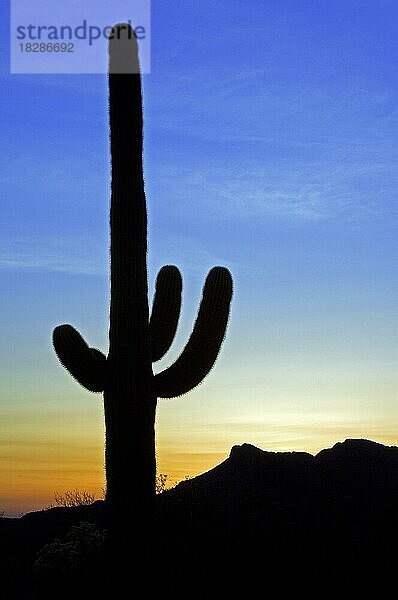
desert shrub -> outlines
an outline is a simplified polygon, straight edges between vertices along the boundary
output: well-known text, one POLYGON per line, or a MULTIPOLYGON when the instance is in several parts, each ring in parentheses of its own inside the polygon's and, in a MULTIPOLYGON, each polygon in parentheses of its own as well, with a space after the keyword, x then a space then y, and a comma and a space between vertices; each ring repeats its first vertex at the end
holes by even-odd
POLYGON ((57 539, 41 548, 37 554, 33 567, 33 573, 37 582, 45 586, 53 583, 60 584, 67 584, 72 581, 87 582, 94 578, 98 581, 100 566, 104 556, 104 545, 106 537, 106 531, 91 523, 81 522, 78 526, 72 526, 64 541, 57 539))
POLYGON ((156 494, 159 494, 165 491, 166 489, 167 484, 168 476, 167 474, 158 474, 156 477, 156 494))
POLYGON ((81 491, 76 489, 72 490, 68 490, 62 493, 56 492, 55 491, 54 495, 55 506, 70 507, 84 506, 91 505, 95 500, 95 495, 85 490, 81 491))

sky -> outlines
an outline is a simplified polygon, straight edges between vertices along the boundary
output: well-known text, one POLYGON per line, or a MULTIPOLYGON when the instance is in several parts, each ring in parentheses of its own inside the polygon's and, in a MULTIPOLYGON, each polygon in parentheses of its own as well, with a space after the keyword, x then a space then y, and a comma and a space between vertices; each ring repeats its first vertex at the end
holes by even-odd
MULTIPOLYGON (((364 437, 388 444, 398 444, 398 293, 397 264, 398 53, 396 41, 398 4, 391 0, 251 0, 152 1, 151 72, 143 76, 144 112, 144 166, 149 218, 149 286, 151 299, 156 273, 163 264, 178 264, 184 279, 182 316, 176 339, 168 356, 155 366, 155 372, 171 364, 183 349, 194 321, 206 272, 216 263, 230 268, 234 279, 234 294, 227 336, 215 367, 200 386, 182 398, 159 401, 156 424, 158 470, 174 481, 206 471, 225 459, 233 445, 247 442, 269 451, 317 451, 349 437, 364 437)), ((51 347, 51 333, 56 324, 73 323, 91 345, 107 351, 109 295, 108 219, 110 182, 106 75, 10 75, 8 1, 0 7, 0 131, 2 136, 0 234, 0 509, 12 516, 50 504, 56 490, 85 489, 99 496, 104 485, 104 425, 102 397, 85 391, 60 366, 51 347)))

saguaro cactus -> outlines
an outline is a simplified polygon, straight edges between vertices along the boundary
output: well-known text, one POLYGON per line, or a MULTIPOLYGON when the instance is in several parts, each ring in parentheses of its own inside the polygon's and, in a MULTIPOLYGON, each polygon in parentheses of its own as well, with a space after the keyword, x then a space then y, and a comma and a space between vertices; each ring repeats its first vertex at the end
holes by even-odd
POLYGON ((157 398, 172 398, 186 393, 202 381, 214 364, 225 334, 232 294, 232 280, 228 269, 214 266, 207 277, 199 310, 190 339, 180 356, 173 365, 157 375, 153 374, 152 363, 161 359, 168 350, 174 338, 180 313, 182 284, 180 272, 175 266, 164 266, 158 273, 152 311, 149 318, 147 275, 147 219, 142 166, 142 101, 137 42, 129 26, 117 26, 125 33, 110 39, 109 94, 112 172, 110 227, 111 231, 111 294, 108 356, 88 346, 80 334, 70 325, 60 325, 54 329, 53 343, 60 362, 82 386, 93 392, 103 392, 106 430, 106 500, 116 512, 138 510, 140 515, 147 514, 154 505, 156 472, 155 455, 155 414, 157 398), (129 67, 129 73, 119 73, 121 63, 129 67))

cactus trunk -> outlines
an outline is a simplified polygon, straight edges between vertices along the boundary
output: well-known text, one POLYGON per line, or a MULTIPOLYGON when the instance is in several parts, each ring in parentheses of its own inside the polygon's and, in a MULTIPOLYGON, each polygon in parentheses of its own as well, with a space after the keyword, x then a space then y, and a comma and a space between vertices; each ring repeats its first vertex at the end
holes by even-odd
POLYGON ((105 392, 107 500, 118 511, 127 507, 141 512, 153 505, 155 490, 155 419, 156 397, 154 392, 149 332, 149 316, 147 278, 147 218, 142 166, 142 105, 141 82, 137 64, 134 74, 109 73, 110 120, 112 167, 112 190, 110 224, 111 232, 111 294, 108 363, 109 367, 107 388, 105 392))

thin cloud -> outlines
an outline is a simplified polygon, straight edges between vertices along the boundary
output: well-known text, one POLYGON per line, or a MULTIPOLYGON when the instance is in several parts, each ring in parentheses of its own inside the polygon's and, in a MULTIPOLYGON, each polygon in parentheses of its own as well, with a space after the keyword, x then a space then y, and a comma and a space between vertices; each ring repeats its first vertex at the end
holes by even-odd
POLYGON ((397 176, 390 170, 390 166, 382 163, 371 164, 339 165, 332 163, 312 162, 304 165, 296 163, 277 165, 273 167, 257 165, 247 166, 237 169, 212 168, 200 170, 193 168, 178 168, 161 170, 158 174, 160 180, 157 184, 166 200, 173 202, 174 208, 183 211, 198 209, 198 216, 203 213, 206 219, 209 214, 216 215, 224 219, 251 219, 279 217, 311 221, 328 219, 338 217, 352 220, 396 214, 397 209, 396 192, 398 185, 397 176), (171 178, 178 182, 171 198, 168 192, 171 178), (186 206, 186 198, 190 198, 189 207, 186 206))
POLYGON ((81 240, 75 243, 71 240, 59 242, 44 241, 40 244, 35 243, 34 240, 17 242, 3 243, 0 249, 0 271, 29 270, 59 272, 71 274, 97 276, 106 274, 107 262, 102 259, 102 253, 94 252, 90 249, 85 250, 81 240))

